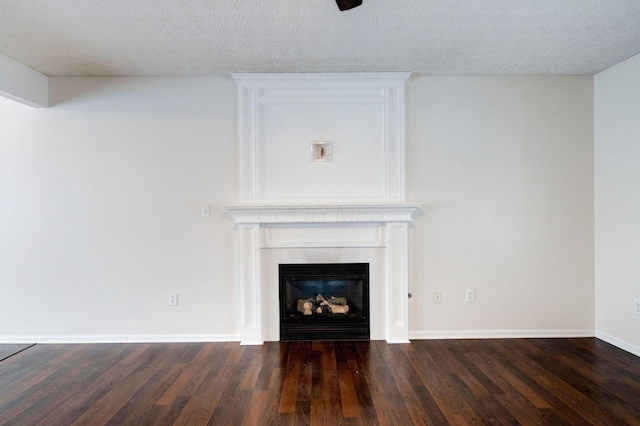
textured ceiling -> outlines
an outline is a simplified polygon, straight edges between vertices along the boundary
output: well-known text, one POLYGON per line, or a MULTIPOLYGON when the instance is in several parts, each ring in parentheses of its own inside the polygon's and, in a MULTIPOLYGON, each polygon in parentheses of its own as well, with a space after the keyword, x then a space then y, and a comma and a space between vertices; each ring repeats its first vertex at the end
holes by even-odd
POLYGON ((47 75, 207 75, 231 72, 305 72, 408 71, 431 75, 593 74, 640 53, 640 0, 365 0, 362 6, 343 12, 339 11, 334 0, 0 0, 0 52, 47 75))

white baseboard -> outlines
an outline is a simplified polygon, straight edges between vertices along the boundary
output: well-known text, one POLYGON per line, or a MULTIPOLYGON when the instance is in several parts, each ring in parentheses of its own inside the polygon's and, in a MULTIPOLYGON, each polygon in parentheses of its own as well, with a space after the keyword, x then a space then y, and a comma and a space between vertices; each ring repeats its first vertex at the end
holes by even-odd
POLYGON ((201 342, 236 342, 240 341, 240 334, 181 334, 179 335, 67 335, 47 336, 37 335, 15 336, 0 336, 0 344, 65 344, 88 343, 178 343, 201 342))
POLYGON ((617 338, 606 333, 598 331, 596 331, 596 337, 599 339, 639 357, 640 357, 640 347, 638 346, 617 338))
MULTIPOLYGON (((36 335, 18 336, 0 336, 0 344, 66 344, 89 343, 177 343, 200 342, 240 342, 241 338, 239 334, 194 334, 189 335, 69 335, 47 336, 36 335)), ((640 347, 599 331, 569 329, 571 330, 470 330, 448 331, 410 331, 410 340, 459 339, 521 338, 556 338, 595 337, 635 355, 640 357, 640 347)))
POLYGON ((560 329, 558 330, 468 330, 422 331, 409 331, 410 339, 415 340, 455 339, 482 339, 505 338, 563 338, 586 337, 595 337, 595 330, 587 329, 560 329))

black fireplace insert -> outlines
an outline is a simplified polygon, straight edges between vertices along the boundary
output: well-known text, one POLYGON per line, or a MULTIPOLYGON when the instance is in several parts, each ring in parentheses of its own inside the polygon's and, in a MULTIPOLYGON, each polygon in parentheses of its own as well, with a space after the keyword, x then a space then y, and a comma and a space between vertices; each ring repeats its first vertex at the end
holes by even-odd
POLYGON ((369 295, 369 263, 340 263, 338 264, 279 264, 280 298, 280 340, 368 340, 370 336, 369 295))

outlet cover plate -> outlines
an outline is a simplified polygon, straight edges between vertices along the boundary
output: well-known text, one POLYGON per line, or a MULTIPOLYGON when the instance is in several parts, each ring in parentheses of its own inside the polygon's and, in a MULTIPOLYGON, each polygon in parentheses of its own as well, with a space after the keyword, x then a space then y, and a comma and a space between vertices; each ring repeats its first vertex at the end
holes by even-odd
POLYGON ((474 303, 475 301, 475 293, 473 289, 467 289, 466 291, 465 298, 465 302, 468 303, 474 303))
POLYGON ((433 294, 433 302, 436 303, 442 303, 443 299, 443 296, 441 291, 434 291, 433 294))

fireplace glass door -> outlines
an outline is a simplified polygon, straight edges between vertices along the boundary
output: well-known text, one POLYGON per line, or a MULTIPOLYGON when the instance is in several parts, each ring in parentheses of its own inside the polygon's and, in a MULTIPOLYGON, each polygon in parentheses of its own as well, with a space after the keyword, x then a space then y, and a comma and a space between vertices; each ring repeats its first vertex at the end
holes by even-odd
POLYGON ((280 340, 319 340, 370 339, 369 308, 369 263, 350 263, 348 264, 279 264, 280 298, 280 340))

